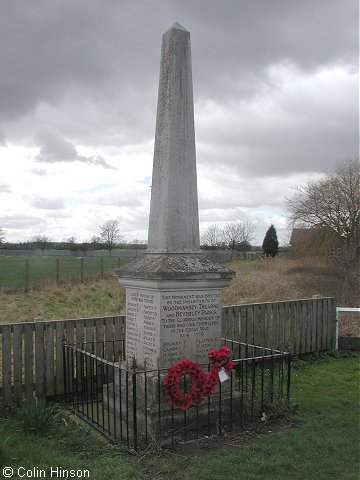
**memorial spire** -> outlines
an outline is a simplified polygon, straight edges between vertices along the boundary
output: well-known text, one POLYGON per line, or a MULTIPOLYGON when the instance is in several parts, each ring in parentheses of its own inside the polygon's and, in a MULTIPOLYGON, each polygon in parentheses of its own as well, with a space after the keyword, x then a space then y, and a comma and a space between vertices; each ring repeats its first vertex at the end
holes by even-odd
POLYGON ((197 253, 199 249, 199 228, 196 163, 194 120, 190 33, 177 22, 163 35, 162 44, 156 126, 150 212, 148 246, 147 253, 197 253))

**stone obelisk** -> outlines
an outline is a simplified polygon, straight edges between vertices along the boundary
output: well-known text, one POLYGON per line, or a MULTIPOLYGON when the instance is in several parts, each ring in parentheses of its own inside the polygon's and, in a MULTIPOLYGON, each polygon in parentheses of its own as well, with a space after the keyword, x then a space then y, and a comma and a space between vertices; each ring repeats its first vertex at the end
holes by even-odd
POLYGON ((126 361, 129 366, 148 369, 165 368, 184 357, 202 363, 207 363, 209 350, 221 346, 221 290, 236 274, 222 265, 216 264, 200 252, 193 100, 190 40, 190 33, 176 22, 163 36, 162 46, 153 169, 148 245, 145 255, 116 271, 119 280, 126 288, 126 361))
POLYGON ((162 44, 155 141, 148 243, 148 253, 199 253, 199 228, 197 186, 195 140, 193 96, 190 40, 190 33, 177 23, 164 34, 162 44))

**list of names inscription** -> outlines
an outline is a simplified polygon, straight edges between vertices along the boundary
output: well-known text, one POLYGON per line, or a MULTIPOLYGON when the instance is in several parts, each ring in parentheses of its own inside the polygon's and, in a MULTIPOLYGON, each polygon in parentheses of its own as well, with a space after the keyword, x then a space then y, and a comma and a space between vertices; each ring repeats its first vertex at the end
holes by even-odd
POLYGON ((153 369, 167 367, 180 359, 187 358, 200 363, 208 363, 208 352, 213 348, 218 348, 221 344, 221 291, 217 289, 161 291, 157 290, 136 288, 127 288, 126 357, 129 367, 153 369))
POLYGON ((161 297, 161 360, 163 365, 168 365, 182 358, 186 357, 192 360, 199 362, 207 363, 208 359, 208 353, 211 348, 219 348, 221 340, 221 294, 220 290, 208 290, 194 290, 182 291, 162 292, 161 297))
POLYGON ((130 365, 142 368, 157 368, 156 359, 159 354, 160 337, 159 324, 159 292, 151 290, 129 288, 127 291, 127 311, 126 334, 126 358, 130 365))

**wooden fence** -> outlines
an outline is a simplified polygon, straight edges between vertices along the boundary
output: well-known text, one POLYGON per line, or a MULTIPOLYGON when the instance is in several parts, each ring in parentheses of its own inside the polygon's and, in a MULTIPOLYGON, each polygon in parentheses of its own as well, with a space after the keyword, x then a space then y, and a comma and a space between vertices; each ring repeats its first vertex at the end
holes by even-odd
POLYGON ((302 300, 229 306, 223 308, 223 337, 239 339, 243 342, 293 353, 295 355, 333 349, 335 348, 336 330, 336 303, 334 298, 316 298, 302 300))
MULTIPOLYGON (((18 400, 35 396, 39 399, 63 394, 63 343, 99 342, 125 339, 125 316, 112 317, 55 321, 47 321, 0 325, 1 349, 0 359, 1 363, 0 399, 7 401, 11 399, 18 400)), ((223 335, 240 341, 299 354, 331 349, 335 348, 336 312, 336 304, 333 298, 315 299, 223 307, 223 335)), ((121 348, 120 343, 116 343, 116 348, 121 348)))
MULTIPOLYGON (((0 325, 2 374, 0 396, 5 400, 13 399, 30 398, 35 394, 39 398, 49 397, 64 394, 63 361, 63 343, 98 342, 111 341, 125 338, 125 316, 119 316, 111 317, 55 321, 46 321, 0 325)), ((98 348, 97 354, 101 354, 101 345, 99 342, 98 348)), ((121 348, 117 341, 116 348, 121 348)))

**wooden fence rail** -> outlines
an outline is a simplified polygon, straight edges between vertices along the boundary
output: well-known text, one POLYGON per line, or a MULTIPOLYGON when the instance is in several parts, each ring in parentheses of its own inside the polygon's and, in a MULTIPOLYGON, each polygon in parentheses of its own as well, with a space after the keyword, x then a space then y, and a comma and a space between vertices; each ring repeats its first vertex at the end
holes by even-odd
POLYGON ((262 303, 223 307, 223 337, 239 339, 243 342, 290 352, 296 355, 306 353, 334 349, 336 337, 336 303, 334 298, 315 298, 292 301, 287 301, 272 303, 262 303))
MULTIPOLYGON (((1 380, 0 399, 6 401, 12 398, 17 399, 33 397, 34 393, 40 398, 64 394, 63 363, 63 346, 64 342, 71 343, 94 342, 112 341, 125 338, 125 316, 120 316, 56 321, 46 321, 0 325, 1 349, 1 380)), ((115 342, 115 348, 120 349, 122 344, 115 342)))
MULTIPOLYGON (((0 325, 1 348, 0 363, 1 367, 0 398, 5 401, 36 397, 43 398, 63 394, 63 343, 99 342, 125 339, 125 316, 114 316, 97 318, 55 321, 46 321, 0 325)), ((334 298, 315 299, 223 307, 223 335, 240 341, 299 354, 331 349, 335 348, 336 320, 336 306, 334 298)), ((115 348, 121 348, 120 342, 115 342, 115 348)))

